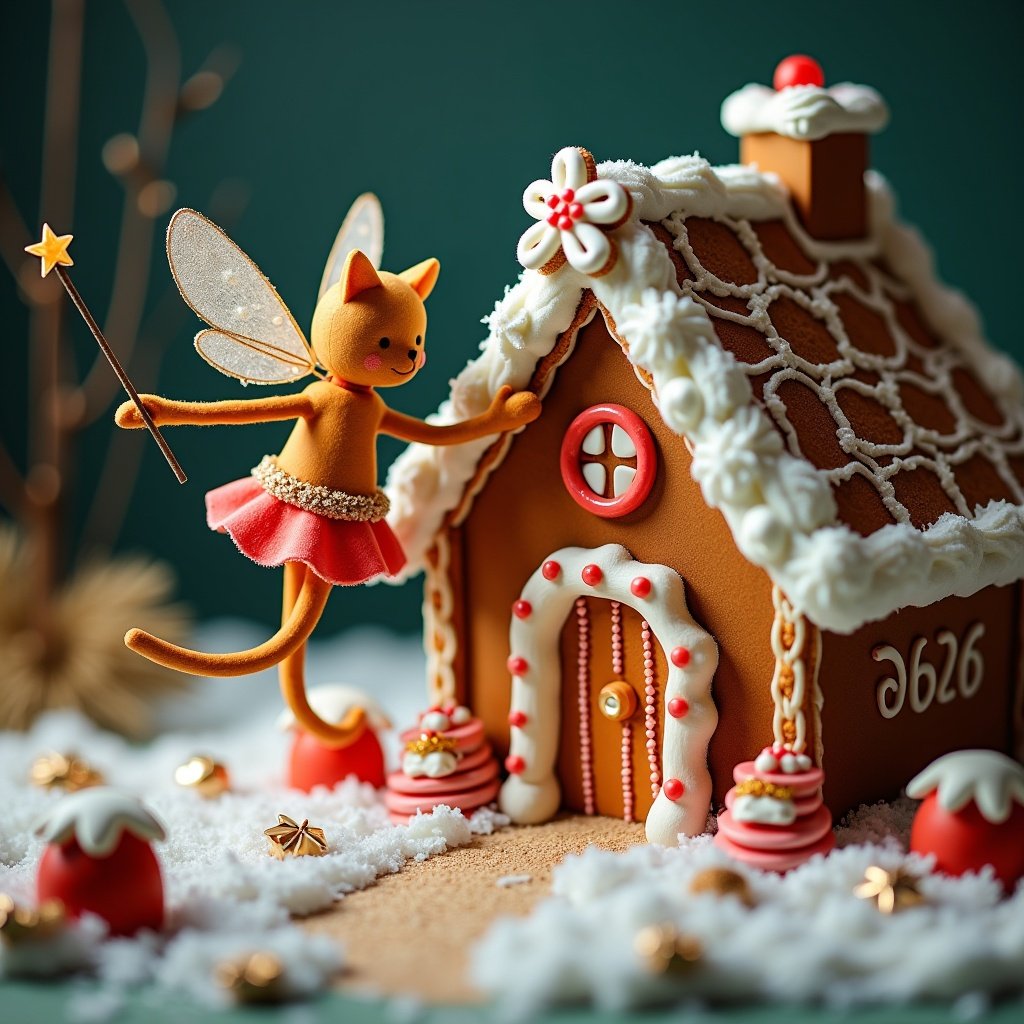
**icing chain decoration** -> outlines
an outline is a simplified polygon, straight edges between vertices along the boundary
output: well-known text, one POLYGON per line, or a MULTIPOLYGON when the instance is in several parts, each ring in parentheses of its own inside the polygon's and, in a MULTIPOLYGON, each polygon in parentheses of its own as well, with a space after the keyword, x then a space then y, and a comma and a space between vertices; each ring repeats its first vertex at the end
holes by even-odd
MULTIPOLYGON (((620 774, 622 789, 623 811, 623 820, 630 822, 634 821, 634 806, 632 756, 632 727, 630 719, 622 721, 621 754, 621 767, 620 774)), ((622 679, 625 673, 624 654, 622 631, 622 605, 617 601, 611 601, 611 626, 612 670, 616 679, 622 679)))
POLYGON ((774 705, 773 728, 775 743, 786 751, 801 755, 806 746, 806 718, 804 709, 806 696, 806 667, 804 661, 808 626, 804 617, 796 613, 778 586, 773 586, 772 596, 775 613, 771 634, 771 644, 776 663, 771 686, 771 692, 774 705))
POLYGON ((629 192, 616 182, 597 178, 595 159, 586 149, 567 147, 559 151, 553 159, 551 180, 539 179, 529 185, 523 196, 524 209, 538 221, 521 236, 517 251, 518 260, 525 268, 547 274, 556 273, 567 261, 578 273, 599 278, 612 270, 618 257, 617 246, 608 233, 628 220, 632 204, 629 192))
POLYGON ((586 598, 582 596, 576 599, 575 610, 577 621, 577 665, 580 761, 582 786, 585 814, 594 815, 595 809, 590 709, 590 621, 586 598))
MULTIPOLYGON (((656 669, 651 630, 645 619, 641 625, 643 652, 645 688, 645 735, 649 766, 649 774, 652 796, 656 798, 660 788, 661 779, 657 740, 656 669)), ((650 594, 649 585, 638 588, 634 580, 630 587, 634 594, 650 594)))

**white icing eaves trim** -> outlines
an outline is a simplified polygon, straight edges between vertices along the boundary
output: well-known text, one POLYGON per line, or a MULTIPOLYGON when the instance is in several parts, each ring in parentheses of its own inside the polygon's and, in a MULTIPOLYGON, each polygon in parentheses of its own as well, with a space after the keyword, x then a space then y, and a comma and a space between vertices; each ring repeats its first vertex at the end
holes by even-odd
POLYGON ((829 88, 810 85, 794 86, 777 91, 764 85, 751 83, 726 98, 721 109, 721 122, 726 131, 737 137, 758 133, 774 133, 795 139, 812 141, 840 133, 878 133, 889 121, 889 110, 882 96, 870 87, 843 82, 829 88))
MULTIPOLYGON (((621 257, 610 274, 594 280, 565 267, 552 276, 526 271, 486 319, 491 331, 480 356, 460 372, 434 421, 452 422, 484 412, 499 386, 526 387, 539 360, 551 352, 589 288, 611 315, 632 363, 653 381, 653 399, 667 427, 690 440, 695 453, 692 471, 708 504, 721 510, 744 557, 765 569, 794 607, 821 628, 848 634, 907 605, 926 606, 951 595, 968 596, 991 584, 1006 584, 1024 576, 1024 514, 1019 506, 994 501, 971 521, 948 513, 923 533, 906 524, 892 524, 865 539, 840 523, 828 481, 806 461, 788 452, 765 412, 754 402, 745 370, 719 344, 704 306, 681 294, 667 250, 640 221, 659 221, 680 210, 686 215, 755 220, 781 217, 813 258, 883 257, 914 294, 933 331, 962 351, 990 389, 1019 403, 1022 380, 1015 364, 986 345, 973 307, 934 278, 930 255, 915 233, 894 220, 892 200, 879 175, 868 175, 873 226, 867 241, 825 244, 808 238, 794 219, 786 195, 774 177, 743 166, 712 167, 698 156, 668 159, 650 169, 628 162, 602 163, 599 173, 628 187, 634 199, 634 215, 616 233, 621 257)), ((457 507, 493 437, 450 448, 411 445, 392 466, 386 487, 392 504, 389 520, 410 560, 404 576, 418 572, 446 514, 457 507)))

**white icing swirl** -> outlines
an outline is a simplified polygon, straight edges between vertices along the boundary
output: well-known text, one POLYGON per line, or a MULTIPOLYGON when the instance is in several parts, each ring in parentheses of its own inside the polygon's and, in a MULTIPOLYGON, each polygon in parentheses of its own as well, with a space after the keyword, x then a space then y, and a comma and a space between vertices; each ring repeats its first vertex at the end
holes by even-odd
POLYGON ((737 138, 749 134, 772 132, 795 139, 816 140, 837 133, 876 133, 885 127, 889 119, 889 110, 883 98, 870 87, 844 82, 828 88, 811 85, 792 86, 778 91, 763 85, 751 83, 726 98, 721 109, 721 119, 724 129, 737 138))

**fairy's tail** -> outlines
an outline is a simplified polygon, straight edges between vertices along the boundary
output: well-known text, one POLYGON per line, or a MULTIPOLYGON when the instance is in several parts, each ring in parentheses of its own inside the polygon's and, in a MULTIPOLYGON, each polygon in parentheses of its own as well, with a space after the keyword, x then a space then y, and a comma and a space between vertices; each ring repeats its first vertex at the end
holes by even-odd
POLYGON ((322 580, 311 571, 307 571, 290 613, 279 631, 264 643, 249 650, 232 653, 204 653, 177 646, 139 629, 129 630, 124 639, 126 646, 150 660, 166 667, 190 674, 208 676, 234 676, 254 673, 276 665, 301 648, 319 621, 331 589, 331 584, 322 580))

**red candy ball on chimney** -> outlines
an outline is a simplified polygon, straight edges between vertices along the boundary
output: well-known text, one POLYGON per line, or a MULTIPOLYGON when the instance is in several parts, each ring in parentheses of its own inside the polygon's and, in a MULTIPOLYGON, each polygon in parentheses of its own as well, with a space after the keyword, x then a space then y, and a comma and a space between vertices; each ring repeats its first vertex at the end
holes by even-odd
POLYGON ((794 86, 824 86, 825 80, 824 72, 820 64, 816 60, 806 55, 799 54, 789 56, 780 62, 775 70, 773 78, 773 86, 776 92, 794 86))

